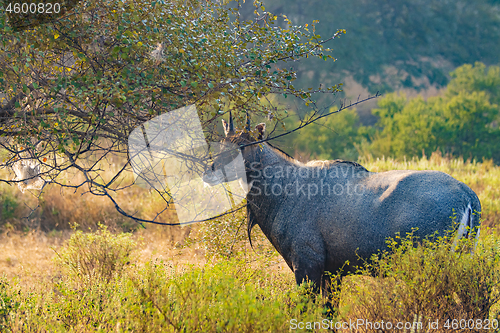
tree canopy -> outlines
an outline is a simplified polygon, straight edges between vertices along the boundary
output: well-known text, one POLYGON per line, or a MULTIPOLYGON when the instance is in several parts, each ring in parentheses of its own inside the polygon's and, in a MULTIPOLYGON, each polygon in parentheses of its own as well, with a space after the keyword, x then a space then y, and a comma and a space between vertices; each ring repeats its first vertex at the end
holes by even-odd
MULTIPOLYGON (((38 160, 44 177, 61 186, 69 186, 58 182, 58 175, 70 169, 77 170, 85 175, 86 181, 76 187, 87 186, 90 192, 112 198, 111 192, 117 191, 119 174, 108 181, 101 180, 98 161, 110 153, 127 153, 127 138, 131 131, 154 117, 186 105, 196 104, 207 138, 217 136, 216 128, 222 116, 232 111, 237 126, 243 129, 246 113, 252 118, 267 117, 279 125, 285 114, 260 100, 272 93, 295 96, 314 108, 313 94, 338 92, 338 85, 314 89, 299 89, 294 87, 296 72, 285 65, 300 58, 317 57, 326 60, 332 58, 324 44, 343 33, 339 30, 324 40, 316 31, 315 21, 297 27, 286 17, 280 18, 267 11, 260 2, 254 2, 254 16, 248 20, 240 19, 238 3, 196 0, 191 1, 85 0, 51 21, 20 28, 12 25, 3 2, 0 8, 0 143, 7 151, 2 166, 12 166, 15 160, 27 155, 38 160), (99 156, 95 163, 88 163, 90 155, 99 156)), ((126 164, 120 173, 131 169, 126 164)), ((165 199, 167 207, 171 199, 165 199)))
POLYGON ((451 74, 453 78, 442 96, 431 97, 426 101, 420 97, 407 100, 405 95, 391 94, 380 100, 378 108, 373 110, 374 114, 380 117, 377 126, 384 128, 374 136, 372 146, 374 152, 385 156, 419 156, 423 154, 429 155, 436 150, 465 158, 490 159, 500 162, 500 146, 499 107, 497 103, 500 96, 500 67, 492 66, 487 70, 484 64, 479 63, 474 66, 466 65, 459 68, 451 74))
POLYGON ((347 158, 355 159, 357 154, 370 154, 377 157, 386 156, 402 158, 425 155, 429 156, 436 151, 458 157, 480 159, 493 159, 496 163, 500 163, 500 66, 487 66, 477 62, 474 66, 469 64, 461 66, 451 73, 452 79, 441 95, 425 99, 420 96, 408 99, 403 93, 390 93, 378 100, 378 107, 371 112, 379 118, 378 122, 372 127, 361 126, 354 115, 344 115, 334 116, 327 120, 322 128, 317 128, 313 125, 302 130, 300 140, 296 138, 298 147, 304 151, 308 151, 322 159, 347 158), (302 141, 303 136, 310 137, 316 134, 316 140, 302 141))

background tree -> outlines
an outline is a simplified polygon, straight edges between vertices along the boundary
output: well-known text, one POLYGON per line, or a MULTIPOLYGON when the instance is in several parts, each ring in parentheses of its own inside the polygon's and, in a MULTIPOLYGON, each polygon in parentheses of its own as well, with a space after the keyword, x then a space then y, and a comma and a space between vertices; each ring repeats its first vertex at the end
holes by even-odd
MULTIPOLYGON (((126 212, 115 199, 114 194, 131 185, 122 183, 124 174, 132 170, 127 162, 116 175, 108 179, 102 177, 102 162, 111 156, 127 154, 127 139, 130 132, 151 118, 190 104, 196 105, 208 139, 216 140, 219 118, 231 110, 237 126, 243 128, 247 110, 252 119, 268 117, 276 126, 285 116, 275 108, 260 102, 261 98, 273 93, 297 97, 311 107, 316 108, 312 95, 319 92, 332 93, 338 90, 337 86, 306 90, 297 89, 292 85, 296 77, 294 70, 285 68, 285 63, 308 57, 331 58, 323 44, 340 35, 340 30, 324 41, 315 31, 315 22, 299 28, 286 18, 278 24, 278 17, 266 11, 260 2, 254 2, 254 17, 247 21, 241 20, 238 13, 239 3, 229 6, 213 1, 114 1, 88 0, 66 11, 64 15, 48 23, 19 30, 10 25, 5 6, 0 8, 0 124, 1 144, 6 150, 2 167, 11 166, 19 158, 37 159, 41 166, 42 176, 55 184, 77 188, 85 187, 93 194, 108 197, 122 214, 141 220, 131 212, 126 212), (69 169, 84 174, 85 181, 78 184, 66 184, 58 181, 58 177, 69 169)), ((167 209, 171 201, 168 193, 158 192, 167 209)))
MULTIPOLYGON (((295 142, 294 147, 300 152, 306 152, 312 155, 311 158, 327 160, 334 159, 357 160, 359 154, 356 146, 359 146, 363 140, 363 136, 359 131, 359 118, 355 110, 356 109, 344 111, 317 121, 301 130, 292 138, 295 142)), ((333 106, 329 112, 334 112, 337 108, 333 106)))
POLYGON ((373 110, 374 114, 380 117, 379 122, 375 125, 382 129, 375 134, 372 141, 372 147, 375 154, 400 157, 405 156, 422 156, 422 152, 428 156, 436 150, 465 158, 488 159, 494 159, 496 163, 500 163, 500 150, 499 105, 494 103, 498 101, 500 84, 499 67, 492 65, 488 71, 483 64, 479 63, 475 66, 465 65, 459 68, 451 74, 453 78, 443 95, 429 98, 426 102, 421 96, 408 100, 402 95, 390 94, 379 101, 379 108, 373 110))
POLYGON ((458 68, 449 75, 453 78, 441 95, 425 99, 420 96, 408 99, 404 93, 390 93, 378 100, 378 107, 372 109, 372 114, 379 119, 374 126, 361 126, 357 117, 346 112, 328 118, 323 124, 312 125, 300 131, 294 138, 294 146, 303 152, 308 152, 320 158, 331 159, 339 158, 356 159, 358 155, 369 154, 376 157, 384 156, 401 158, 425 155, 429 156, 436 151, 455 156, 480 160, 485 159, 493 159, 496 163, 500 163, 500 116, 499 112, 500 98, 500 66, 487 67, 480 62, 473 65, 465 65, 458 68))

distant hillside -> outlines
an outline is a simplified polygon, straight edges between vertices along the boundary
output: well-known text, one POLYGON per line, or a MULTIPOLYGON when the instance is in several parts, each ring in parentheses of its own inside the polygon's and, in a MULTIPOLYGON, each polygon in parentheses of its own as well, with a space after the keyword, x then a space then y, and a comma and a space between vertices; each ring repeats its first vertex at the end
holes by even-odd
MULTIPOLYGON (((445 86, 449 80, 449 72, 463 64, 479 61, 487 65, 498 64, 500 51, 500 0, 453 0, 455 1, 433 0, 330 0, 326 1, 316 0, 305 1, 299 0, 264 0, 266 10, 278 14, 285 14, 296 24, 311 23, 313 19, 318 19, 317 32, 323 37, 331 36, 340 28, 347 30, 347 34, 330 44, 337 62, 324 62, 316 59, 305 61, 296 65, 302 75, 300 80, 305 85, 332 84, 351 80, 361 85, 371 93, 378 91, 382 93, 407 88, 418 90, 445 86)), ((250 5, 242 10, 243 15, 250 16, 250 5)))

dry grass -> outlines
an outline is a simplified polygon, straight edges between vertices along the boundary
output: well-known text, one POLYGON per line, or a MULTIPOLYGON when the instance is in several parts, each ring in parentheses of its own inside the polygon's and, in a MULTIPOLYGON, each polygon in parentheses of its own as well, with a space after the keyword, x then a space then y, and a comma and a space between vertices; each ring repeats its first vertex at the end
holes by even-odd
POLYGON ((190 235, 197 232, 193 226, 180 227, 176 226, 172 227, 167 227, 155 225, 153 226, 147 226, 147 229, 140 229, 135 234, 135 238, 139 241, 138 252, 139 258, 138 262, 143 264, 149 261, 158 259, 170 262, 174 265, 191 264, 202 265, 206 263, 205 256, 205 251, 198 243, 191 246, 186 246, 190 235))
MULTIPOLYGON (((22 290, 39 293, 44 295, 54 293, 58 294, 54 286, 65 275, 56 264, 54 259, 75 231, 67 230, 49 233, 32 231, 28 233, 12 232, 5 233, 0 236, 0 274, 12 281, 16 280, 22 290)), ((131 237, 138 244, 132 255, 137 259, 132 264, 137 267, 144 267, 153 262, 161 262, 166 266, 188 271, 196 267, 204 267, 208 264, 203 243, 197 240, 200 232, 198 226, 176 227, 166 227, 155 225, 147 225, 145 229, 138 229, 131 237)), ((255 250, 251 249, 248 244, 241 249, 244 253, 248 267, 253 267, 257 270, 262 270, 263 261, 268 267, 269 279, 259 279, 259 288, 289 288, 295 286, 295 279, 285 262, 279 257, 274 256, 272 260, 263 260, 262 251, 269 251, 270 244, 261 244, 263 237, 262 233, 257 226, 253 231, 255 250)))
MULTIPOLYGON (((133 238, 138 245, 134 252, 134 269, 145 269, 154 262, 190 272, 197 267, 208 270, 216 263, 226 263, 239 258, 244 258, 244 267, 234 267, 234 273, 236 277, 240 269, 258 272, 265 270, 265 277, 251 275, 248 279, 256 288, 269 291, 273 294, 290 292, 295 286, 294 277, 289 268, 272 248, 257 226, 252 233, 255 250, 250 249, 244 227, 239 234, 241 216, 233 215, 233 222, 214 221, 183 227, 164 226, 148 224, 143 228, 120 215, 106 198, 94 196, 81 187, 77 192, 52 185, 47 186, 39 201, 35 192, 21 194, 17 188, 0 182, 0 227, 3 232, 0 236, 0 272, 10 280, 19 280, 19 286, 23 291, 35 292, 39 295, 59 295, 55 288, 64 276, 52 259, 74 232, 68 228, 75 223, 84 231, 95 230, 99 221, 115 232, 133 230, 133 238), (30 218, 25 218, 39 202, 40 206, 30 218)), ((464 182, 476 191, 483 205, 483 224, 495 227, 500 216, 500 168, 490 162, 480 163, 448 159, 434 154, 431 158, 401 162, 382 159, 366 159, 359 162, 372 171, 381 171, 395 169, 430 169, 443 171, 464 182)), ((135 186, 126 189, 115 197, 127 211, 136 213, 141 217, 152 218, 164 205, 147 190, 135 186)), ((110 178, 119 167, 116 163, 104 168, 103 178, 110 178)), ((175 222, 175 211, 169 211, 160 216, 160 222, 175 222)), ((83 179, 78 175, 69 175, 61 181, 77 182, 83 179)), ((351 310, 362 309, 361 303, 374 304, 369 297, 351 310)), ((0 178, 5 179, 10 176, 0 169, 0 178)), ((354 304, 354 299, 342 302, 341 306, 354 304)))
MULTIPOLYGON (((142 265, 152 260, 160 259, 175 265, 195 264, 202 265, 207 263, 205 243, 200 241, 201 233, 201 224, 182 227, 147 224, 143 227, 118 213, 109 198, 92 195, 84 185, 78 189, 64 188, 54 184, 48 184, 40 197, 38 191, 28 191, 23 195, 16 186, 0 183, 0 202, 4 203, 0 213, 0 229, 3 233, 0 242, 0 263, 2 270, 9 278, 20 277, 24 280, 32 279, 36 282, 43 276, 51 279, 59 274, 53 264, 52 258, 64 242, 68 240, 72 233, 71 228, 77 225, 80 231, 96 230, 98 223, 105 224, 112 232, 134 231, 133 237, 138 243, 137 251, 138 264, 142 265)), ((155 193, 136 186, 132 186, 113 194, 114 199, 129 213, 134 213, 140 218, 153 219, 166 205, 155 193)), ((118 158, 105 160, 100 164, 102 182, 109 181, 123 165, 124 161, 118 158)), ((74 185, 83 182, 84 178, 80 173, 68 173, 56 181, 63 184, 74 185)), ((241 234, 237 236, 240 242, 238 250, 246 252, 250 257, 254 253, 249 245, 245 234, 241 234)), ((158 222, 176 222, 175 210, 169 209, 157 217, 158 222)), ((272 266, 273 271, 289 274, 289 267, 281 260, 272 266)), ((258 227, 253 230, 254 243, 258 246, 265 239, 258 227)), ((120 185, 125 186, 133 182, 132 172, 127 172, 120 180, 120 185)), ((12 179, 14 175, 8 169, 0 170, 0 179, 12 179)), ((271 247, 267 244, 267 252, 271 247)))
MULTIPOLYGON (((23 285, 27 286, 39 284, 41 278, 53 278, 59 274, 52 259, 74 231, 67 231, 47 233, 41 232, 30 232, 25 234, 17 232, 10 232, 0 235, 0 272, 10 279, 16 277, 20 278, 23 285)), ((206 261, 204 257, 204 250, 200 246, 182 247, 191 230, 191 227, 173 227, 163 230, 158 225, 150 228, 136 232, 132 237, 139 243, 135 253, 138 257, 137 264, 141 265, 152 260, 161 259, 170 262, 174 265, 191 264, 203 265, 206 261)))
MULTIPOLYGON (((69 171, 58 177, 55 182, 68 186, 84 185, 77 188, 67 187, 48 183, 41 194, 36 190, 27 191, 23 195, 15 185, 10 186, 6 183, 0 183, 0 231, 17 230, 21 231, 38 230, 49 232, 53 230, 69 230, 75 223, 83 230, 96 230, 99 222, 108 226, 110 230, 121 231, 133 231, 140 225, 119 213, 109 198, 92 194, 88 185, 84 183, 85 178, 82 173, 69 171)), ((166 211, 167 203, 155 192, 133 185, 134 181, 132 171, 128 170, 121 174, 114 184, 114 188, 119 186, 121 190, 115 191, 111 187, 108 192, 118 204, 128 213, 139 218, 148 219, 154 219, 158 222, 176 222, 175 209, 171 205, 166 211)), ((99 172, 89 173, 99 183, 103 184, 110 181, 124 165, 125 159, 111 156, 107 159, 103 159, 96 168, 99 172)), ((0 179, 8 180, 14 178, 13 171, 3 168, 0 172, 0 179)), ((92 161, 86 161, 88 165, 92 161)))
POLYGON ((55 253, 53 249, 59 248, 68 236, 69 232, 61 233, 56 236, 49 236, 44 233, 38 233, 32 232, 24 235, 17 233, 3 234, 0 238, 0 271, 8 278, 20 277, 23 284, 27 286, 37 285, 44 278, 53 276, 57 273, 51 259, 55 253))
MULTIPOLYGON (((21 267, 33 269, 39 267, 41 272, 52 272, 50 258, 54 252, 50 247, 57 248, 69 235, 68 229, 76 223, 82 230, 95 229, 99 222, 108 226, 110 230, 119 231, 135 230, 135 238, 144 240, 141 246, 141 257, 143 261, 157 257, 168 258, 177 262, 204 262, 205 249, 201 243, 185 245, 189 236, 196 236, 201 225, 182 227, 170 227, 147 225, 145 230, 136 223, 118 213, 108 198, 91 195, 84 186, 76 191, 69 189, 63 189, 55 185, 47 185, 39 201, 36 191, 26 192, 23 196, 16 186, 0 183, 0 228, 4 232, 0 244, 0 263, 2 270, 11 276, 21 274, 21 267), (52 230, 64 231, 45 235, 34 231, 50 232, 52 230), (40 207, 28 218, 29 214, 39 203, 40 207), (15 232, 24 230, 24 236, 15 232)), ((483 225, 496 228, 500 212, 500 169, 489 160, 483 163, 467 162, 443 157, 434 153, 430 158, 423 158, 419 160, 397 161, 386 159, 366 159, 359 161, 371 171, 383 171, 393 169, 429 169, 443 171, 466 183, 478 193, 483 207, 483 225)), ((164 203, 148 191, 137 186, 131 186, 114 197, 126 210, 144 218, 152 218, 164 208, 164 203)), ((111 179, 124 163, 116 157, 102 162, 102 182, 111 179)), ((59 182, 76 184, 84 180, 81 174, 68 174, 59 182)), ((157 219, 161 222, 176 222, 175 211, 167 210, 157 219)), ((13 173, 5 169, 0 171, 0 179, 12 179, 13 173)), ((124 174, 122 185, 133 180, 131 172, 124 174)), ((250 251, 245 236, 240 234, 244 251, 250 251)), ((288 267, 281 262, 280 267, 288 272, 288 267)), ((259 237, 254 232, 254 239, 259 237)))

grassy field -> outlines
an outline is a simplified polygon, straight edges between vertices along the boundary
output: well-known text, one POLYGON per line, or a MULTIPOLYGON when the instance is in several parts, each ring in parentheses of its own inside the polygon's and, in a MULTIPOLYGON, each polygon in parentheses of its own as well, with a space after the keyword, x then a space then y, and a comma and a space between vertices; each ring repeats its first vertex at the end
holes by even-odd
MULTIPOLYGON (((359 320, 374 323, 404 323, 408 332, 455 331, 463 324, 471 332, 484 331, 487 324, 491 328, 500 317, 497 283, 500 279, 500 239, 497 235, 500 210, 500 168, 489 162, 479 163, 448 159, 434 155, 427 159, 404 161, 363 159, 359 162, 372 172, 396 169, 426 169, 441 170, 466 183, 479 195, 483 209, 483 230, 479 246, 474 256, 460 252, 450 254, 446 240, 432 240, 414 248, 415 240, 410 237, 391 247, 375 261, 357 274, 344 278, 341 289, 337 279, 332 278, 334 292, 328 300, 312 294, 306 286, 296 288, 293 274, 256 227, 253 233, 254 249, 250 249, 246 238, 243 214, 238 214, 219 220, 182 228, 146 225, 146 229, 140 228, 114 211, 114 207, 103 199, 79 191, 75 193, 50 186, 39 200, 34 193, 21 195, 17 187, 0 184, 1 233, 0 242, 0 332, 247 332, 285 332, 303 327, 309 331, 323 331, 328 326, 359 320), (39 208, 27 218, 23 218, 39 204, 39 208), (76 223, 80 226, 74 230, 69 227, 76 223), (432 327, 437 322, 439 329, 432 327)), ((160 203, 150 201, 143 190, 130 188, 126 204, 151 217, 160 203)), ((356 332, 375 331, 365 325, 357 328, 356 332)), ((165 222, 172 219, 171 212, 161 217, 165 222)))

